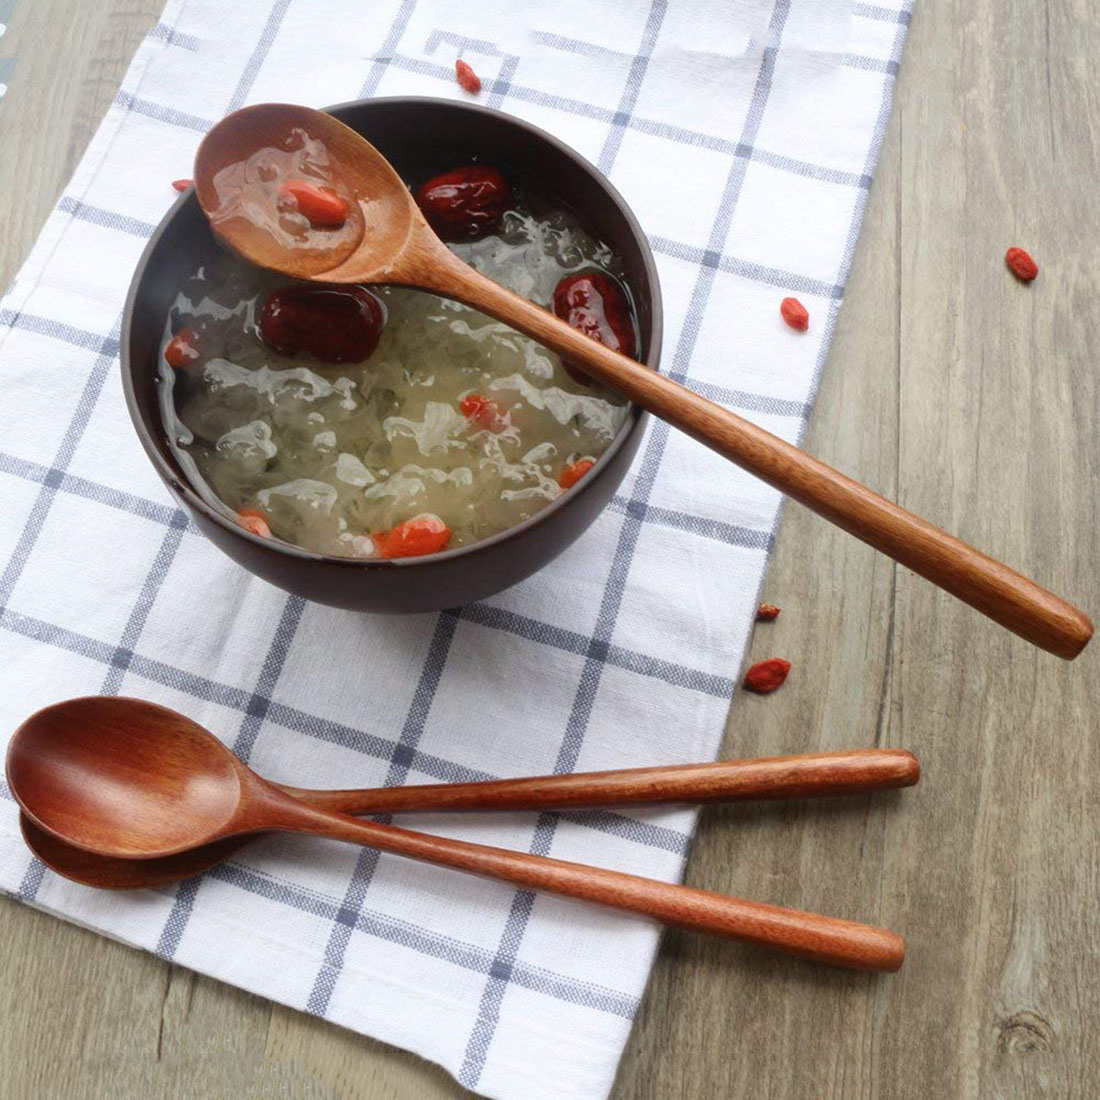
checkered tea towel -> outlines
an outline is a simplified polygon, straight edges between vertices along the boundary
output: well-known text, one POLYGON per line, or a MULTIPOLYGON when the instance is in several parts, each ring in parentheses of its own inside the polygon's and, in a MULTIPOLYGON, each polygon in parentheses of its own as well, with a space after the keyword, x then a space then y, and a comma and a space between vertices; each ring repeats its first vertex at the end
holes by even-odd
MULTIPOLYGON (((384 618, 333 610, 291 597, 242 571, 192 528, 155 477, 127 418, 118 371, 120 313, 133 268, 206 129, 227 112, 259 100, 322 104, 401 93, 462 99, 453 64, 463 56, 485 81, 478 101, 537 123, 599 165, 630 202, 657 253, 667 321, 663 370, 789 440, 801 437, 837 316, 883 133, 909 16, 909 0, 565 0, 456 4, 449 0, 172 0, 136 55, 119 93, 0 311, 0 730, 11 731, 31 710, 66 697, 108 691, 149 698, 192 715, 268 778, 315 787, 435 782, 704 760, 716 754, 773 538, 780 495, 660 423, 651 423, 634 468, 605 514, 567 553, 519 587, 455 612, 384 618), (807 334, 786 328, 777 307, 796 294, 811 313, 807 334)), ((169 889, 128 894, 95 893, 47 873, 20 842, 16 808, 6 787, 0 799, 0 887, 23 900, 226 982, 424 1055, 485 1096, 513 1100, 593 1100, 607 1094, 652 962, 659 932, 650 922, 314 838, 270 836, 208 875, 169 889)), ((674 880, 680 876, 695 817, 680 810, 407 819, 448 835, 674 880)))

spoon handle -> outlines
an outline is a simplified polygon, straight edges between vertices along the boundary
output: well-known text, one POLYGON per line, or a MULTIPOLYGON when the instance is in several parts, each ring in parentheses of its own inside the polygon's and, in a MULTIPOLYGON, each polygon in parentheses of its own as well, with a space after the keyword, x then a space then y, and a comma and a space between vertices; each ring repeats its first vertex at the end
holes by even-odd
POLYGON ((778 799, 850 794, 914 785, 920 777, 920 766, 914 754, 899 749, 874 749, 790 756, 450 784, 437 784, 361 790, 320 791, 283 787, 284 791, 316 808, 352 814, 390 812, 464 810, 519 811, 675 803, 697 804, 740 799, 778 799))
POLYGON ((868 544, 916 572, 1034 644, 1068 660, 1076 656, 1090 640, 1094 628, 1085 613, 1024 576, 842 474, 798 448, 651 369, 645 368, 582 334, 546 310, 490 280, 440 246, 417 273, 417 283, 467 303, 503 321, 564 356, 580 362, 594 377, 868 544))
POLYGON ((265 826, 320 835, 502 881, 527 889, 568 896, 645 916, 671 926, 706 932, 852 969, 892 971, 902 966, 905 950, 903 938, 886 929, 730 897, 716 893, 609 870, 427 834, 316 809, 273 791, 263 816, 265 826))

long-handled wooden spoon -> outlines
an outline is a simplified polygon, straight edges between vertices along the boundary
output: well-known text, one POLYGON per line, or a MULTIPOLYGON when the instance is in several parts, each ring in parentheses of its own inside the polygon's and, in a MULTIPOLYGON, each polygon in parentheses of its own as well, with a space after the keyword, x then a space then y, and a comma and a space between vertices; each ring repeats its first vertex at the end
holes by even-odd
MULTIPOLYGON (((331 791, 274 786, 314 807, 350 814, 457 811, 511 811, 591 808, 672 803, 699 804, 722 801, 817 797, 861 793, 913 785, 920 779, 919 761, 906 750, 870 749, 841 752, 475 782, 331 791)), ((58 839, 21 814, 20 825, 29 847, 48 867, 70 879, 96 888, 131 889, 161 886, 207 871, 253 839, 249 836, 232 837, 164 857, 144 859, 120 858, 94 854, 58 839)), ((71 714, 74 707, 81 719, 114 722, 117 704, 94 697, 60 704, 71 714)), ((122 700, 124 707, 145 710, 147 721, 156 721, 164 709, 140 700, 122 700)))
MULTIPOLYGON (((7 754, 7 782, 27 818, 47 835, 93 854, 123 860, 167 859, 194 848, 268 830, 303 832, 350 842, 543 891, 595 902, 694 930, 708 932, 842 966, 871 970, 897 970, 904 958, 904 940, 889 930, 739 899, 608 870, 416 832, 353 817, 307 803, 256 775, 205 729, 173 711, 144 702, 113 697, 89 697, 45 708, 28 719, 13 735, 7 754)), ((912 762, 907 760, 892 775, 901 782, 914 781, 912 762)), ((805 786, 782 779, 794 791, 805 786)))
POLYGON ((386 159, 362 137, 328 114, 300 106, 262 103, 230 114, 207 133, 198 151, 194 171, 198 200, 209 217, 219 212, 219 195, 213 180, 222 169, 241 162, 260 149, 279 146, 295 128, 324 143, 339 177, 357 197, 362 233, 332 250, 287 249, 268 233, 258 232, 243 218, 217 221, 216 232, 229 246, 253 263, 297 277, 331 283, 398 284, 423 288, 469 304, 501 320, 557 352, 579 362, 597 379, 1036 645, 1065 658, 1074 658, 1092 638, 1093 626, 1085 613, 1031 580, 836 471, 787 442, 671 380, 595 342, 539 306, 494 283, 455 256, 430 229, 404 183, 386 159))

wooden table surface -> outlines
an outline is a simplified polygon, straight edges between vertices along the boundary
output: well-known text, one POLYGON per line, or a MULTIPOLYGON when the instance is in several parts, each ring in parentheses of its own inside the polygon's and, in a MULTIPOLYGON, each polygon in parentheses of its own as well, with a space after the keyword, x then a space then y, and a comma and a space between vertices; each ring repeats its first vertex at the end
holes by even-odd
MULTIPOLYGON (((781 693, 733 700, 727 752, 746 755, 890 744, 915 750, 925 766, 920 787, 890 796, 707 811, 689 864, 689 882, 740 895, 881 922, 908 935, 910 958, 898 976, 849 975, 686 934, 668 933, 619 1075, 613 1100, 672 1098, 1091 1098, 1100 1094, 1100 897, 1099 642, 1071 665, 1037 651, 794 504, 786 509, 765 593, 784 613, 752 641, 753 657, 788 656, 795 669, 781 693)), ((1100 614, 1099 382, 1100 106, 1100 7, 1092 0, 919 0, 845 304, 806 444, 814 453, 1100 614), (1008 244, 1029 247, 1042 269, 1029 288, 1008 276, 1001 259, 1008 244)), ((444 1072, 415 1057, 229 988, 3 899, 0 903, 0 1092, 6 1100, 260 1100, 439 1100, 463 1094, 444 1072)), ((17 0, 0 54, 17 58, 0 114, 0 283, 9 283, 114 93, 136 45, 159 13, 160 0, 17 0)))

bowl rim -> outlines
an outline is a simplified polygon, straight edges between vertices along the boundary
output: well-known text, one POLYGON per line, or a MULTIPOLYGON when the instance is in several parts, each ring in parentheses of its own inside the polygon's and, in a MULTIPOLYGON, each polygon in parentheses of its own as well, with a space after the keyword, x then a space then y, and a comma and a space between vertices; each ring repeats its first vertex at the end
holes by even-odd
MULTIPOLYGON (((127 410, 143 447, 161 478, 191 509, 223 529, 266 550, 302 560, 362 571, 435 565, 488 550, 549 521, 571 501, 588 491, 632 435, 642 430, 649 414, 637 404, 631 403, 629 414, 606 449, 599 457, 589 476, 519 524, 475 542, 425 555, 396 559, 358 558, 321 554, 283 541, 257 536, 208 504, 184 476, 180 477, 161 451, 139 408, 134 380, 135 368, 130 352, 133 323, 138 298, 152 255, 178 212, 192 198, 193 184, 165 212, 137 262, 126 298, 120 335, 120 365, 127 410)), ((376 104, 398 104, 435 109, 442 108, 489 116, 528 132, 574 162, 595 179, 618 210, 636 244, 651 291, 650 307, 652 338, 644 364, 658 370, 663 334, 663 305, 658 272, 648 238, 622 194, 595 165, 563 141, 529 121, 494 108, 433 96, 389 96, 346 101, 319 109, 331 113, 376 104)))

